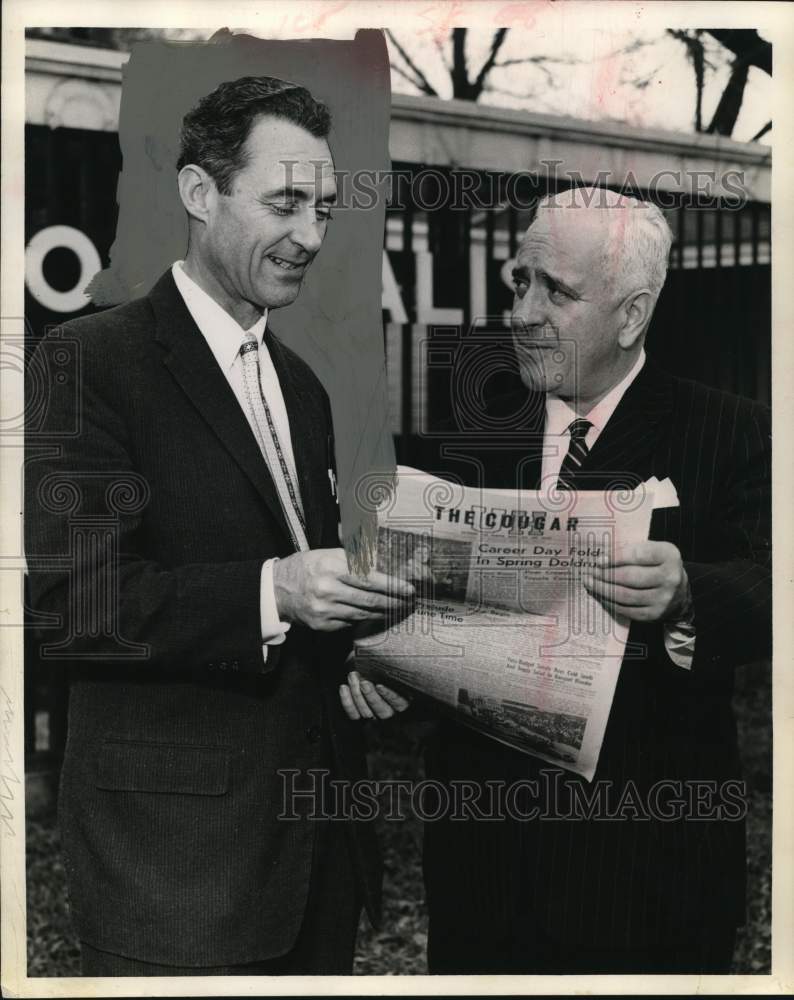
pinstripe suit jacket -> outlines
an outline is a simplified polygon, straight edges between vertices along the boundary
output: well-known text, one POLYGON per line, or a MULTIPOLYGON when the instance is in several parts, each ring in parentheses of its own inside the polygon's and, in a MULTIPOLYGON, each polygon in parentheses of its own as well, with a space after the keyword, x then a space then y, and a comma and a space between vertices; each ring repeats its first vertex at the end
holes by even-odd
MULTIPOLYGON (((447 781, 529 778, 540 782, 539 810, 562 818, 528 822, 460 822, 427 824, 425 864, 429 905, 477 913, 495 927, 508 927, 514 913, 531 906, 539 923, 557 940, 597 947, 629 947, 690 934, 704 921, 742 924, 745 901, 744 822, 738 787, 724 784, 741 778, 731 700, 734 665, 769 655, 771 647, 770 415, 763 405, 665 374, 649 358, 584 462, 574 484, 581 489, 604 489, 620 481, 632 487, 654 475, 673 480, 681 507, 654 511, 649 537, 674 543, 681 551, 693 592, 697 638, 691 671, 675 666, 664 651, 662 625, 632 625, 594 782, 608 782, 610 811, 636 788, 641 807, 650 805, 648 817, 625 808, 619 819, 569 818, 572 786, 591 795, 595 786, 449 723, 441 724, 428 752, 428 775, 447 781), (685 802, 669 811, 678 792, 685 802), (721 801, 727 787, 732 804, 721 801)), ((540 478, 543 414, 542 398, 529 412, 523 428, 512 442, 474 439, 453 449, 470 457, 442 460, 441 467, 471 481, 473 458, 488 486, 536 488, 540 478)), ((517 400, 501 400, 500 414, 519 412, 517 400)))
MULTIPOLYGON (((77 935, 96 947, 147 962, 180 965, 235 965, 274 957, 290 949, 305 911, 316 823, 280 820, 283 786, 278 769, 329 768, 336 776, 361 777, 366 767, 358 729, 341 711, 336 692, 347 641, 293 625, 286 642, 262 658, 259 595, 262 561, 293 552, 277 493, 245 416, 180 296, 169 270, 148 295, 115 309, 68 323, 41 345, 29 368, 28 400, 41 402, 28 423, 25 525, 32 602, 43 628, 44 656, 71 669, 69 732, 61 780, 59 821, 77 935)), ((337 547, 337 506, 328 484, 333 442, 328 398, 311 370, 268 330, 268 343, 286 401, 311 547, 337 547)), ((366 829, 353 832, 355 864, 370 911, 377 914, 380 876, 377 848, 366 829)))

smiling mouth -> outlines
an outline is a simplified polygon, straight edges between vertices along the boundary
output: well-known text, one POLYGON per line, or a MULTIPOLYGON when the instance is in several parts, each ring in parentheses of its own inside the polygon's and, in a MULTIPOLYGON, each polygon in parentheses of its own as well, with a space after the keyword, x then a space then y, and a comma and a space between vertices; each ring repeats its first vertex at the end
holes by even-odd
POLYGON ((274 255, 267 255, 267 259, 274 263, 283 270, 288 271, 299 270, 305 266, 306 262, 299 262, 289 261, 283 258, 278 257, 274 255))

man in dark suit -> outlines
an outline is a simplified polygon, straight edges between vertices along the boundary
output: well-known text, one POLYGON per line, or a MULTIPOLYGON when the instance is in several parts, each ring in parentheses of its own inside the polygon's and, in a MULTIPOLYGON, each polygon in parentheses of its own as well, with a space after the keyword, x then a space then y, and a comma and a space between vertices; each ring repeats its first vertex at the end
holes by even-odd
POLYGON ((544 200, 518 251, 512 321, 519 369, 531 396, 497 401, 490 426, 504 431, 458 438, 440 469, 470 483, 505 488, 607 490, 669 480, 653 513, 649 541, 618 553, 583 580, 591 594, 632 624, 593 784, 448 722, 440 725, 427 754, 427 777, 443 783, 468 782, 481 791, 480 814, 426 824, 424 865, 429 911, 429 968, 436 973, 713 973, 730 971, 735 930, 745 919, 744 801, 731 700, 734 665, 770 655, 770 414, 761 405, 663 372, 644 354, 643 341, 666 271, 671 235, 659 209, 609 192, 577 190, 544 200), (525 798, 510 801, 507 788, 519 781, 525 798))
MULTIPOLYGON (((65 325, 40 349, 62 351, 66 375, 47 384, 46 417, 29 442, 27 460, 26 543, 33 607, 47 626, 40 651, 71 669, 68 741, 61 778, 59 819, 73 915, 87 975, 349 973, 362 900, 374 917, 379 906, 380 864, 369 829, 308 817, 309 800, 287 795, 305 784, 279 774, 286 769, 353 780, 366 773, 362 746, 338 699, 351 624, 397 612, 412 595, 412 587, 374 572, 366 580, 350 574, 339 543, 330 406, 318 378, 272 332, 267 311, 294 301, 306 270, 321 246, 336 193, 326 108, 302 88, 259 76, 222 84, 184 118, 177 182, 189 223, 188 255, 165 273, 147 296, 65 325)), ((31 363, 32 391, 42 367, 41 355, 31 363)))

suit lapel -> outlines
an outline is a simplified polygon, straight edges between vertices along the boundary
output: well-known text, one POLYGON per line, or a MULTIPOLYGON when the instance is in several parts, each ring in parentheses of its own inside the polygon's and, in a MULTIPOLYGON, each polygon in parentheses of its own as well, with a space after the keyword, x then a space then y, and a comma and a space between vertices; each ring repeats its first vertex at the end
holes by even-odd
POLYGON ((634 488, 651 475, 651 463, 660 432, 663 428, 665 415, 670 413, 672 380, 648 358, 638 376, 627 390, 574 479, 577 488, 587 490, 621 487, 634 488))
POLYGON ((276 489, 254 435, 234 393, 217 363, 208 344, 196 326, 177 289, 169 270, 155 285, 149 296, 157 321, 156 339, 168 350, 162 360, 176 381, 258 491, 287 538, 291 537, 276 489))

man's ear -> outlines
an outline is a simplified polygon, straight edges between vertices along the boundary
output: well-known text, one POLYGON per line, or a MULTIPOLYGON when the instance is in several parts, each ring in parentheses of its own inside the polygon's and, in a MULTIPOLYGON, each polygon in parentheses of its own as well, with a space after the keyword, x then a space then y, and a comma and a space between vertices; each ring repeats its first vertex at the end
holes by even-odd
POLYGON ((650 321, 656 300, 654 295, 647 289, 642 289, 631 294, 625 301, 622 306, 624 320, 618 336, 618 342, 623 349, 629 349, 633 347, 645 332, 650 321))
POLYGON ((200 221, 206 222, 214 199, 217 195, 217 191, 214 181, 202 167, 189 163, 178 172, 178 187, 181 200, 186 211, 191 217, 200 221))

